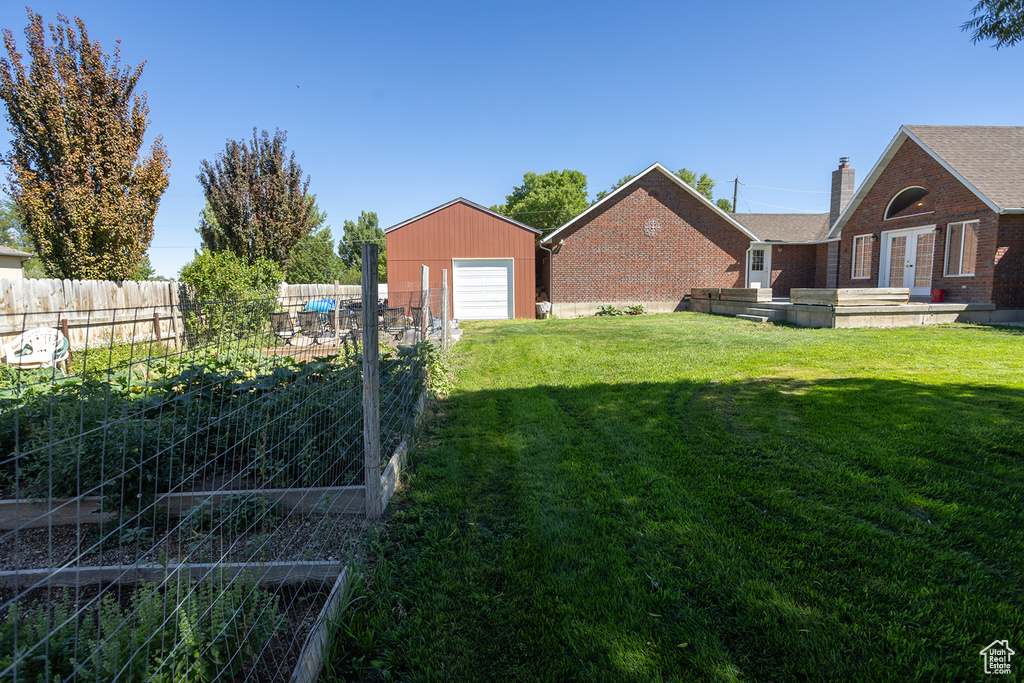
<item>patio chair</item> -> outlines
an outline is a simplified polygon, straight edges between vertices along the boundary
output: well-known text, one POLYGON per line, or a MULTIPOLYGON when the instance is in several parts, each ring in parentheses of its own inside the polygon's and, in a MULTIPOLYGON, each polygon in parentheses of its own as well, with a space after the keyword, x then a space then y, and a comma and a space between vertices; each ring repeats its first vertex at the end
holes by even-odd
POLYGON ((412 321, 412 328, 418 331, 421 327, 423 318, 423 307, 410 307, 410 314, 412 321))
POLYGON ((333 334, 325 320, 325 315, 314 311, 301 311, 296 313, 299 326, 303 334, 310 339, 313 345, 323 343, 324 339, 332 338, 333 334))
POLYGON ((383 313, 381 329, 384 333, 394 335, 396 341, 400 339, 406 331, 404 309, 400 307, 396 308, 385 308, 383 313))
POLYGON ((286 341, 286 345, 290 345, 292 340, 297 334, 294 328, 290 315, 286 312, 271 312, 270 315, 271 328, 274 335, 286 341))
POLYGON ((69 347, 69 340, 57 329, 40 327, 28 330, 23 333, 12 342, 6 345, 3 350, 3 358, 8 364, 23 369, 35 369, 43 367, 51 367, 68 359, 70 354, 69 347))

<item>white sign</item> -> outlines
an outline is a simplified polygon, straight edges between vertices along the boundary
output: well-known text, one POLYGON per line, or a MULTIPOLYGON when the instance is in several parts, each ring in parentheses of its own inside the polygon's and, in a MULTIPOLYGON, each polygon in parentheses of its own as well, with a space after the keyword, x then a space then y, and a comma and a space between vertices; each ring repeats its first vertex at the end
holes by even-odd
POLYGON ((1009 674, 1011 671, 1011 657, 1016 654, 1009 646, 1007 640, 995 640, 980 652, 984 662, 984 674, 1009 674))

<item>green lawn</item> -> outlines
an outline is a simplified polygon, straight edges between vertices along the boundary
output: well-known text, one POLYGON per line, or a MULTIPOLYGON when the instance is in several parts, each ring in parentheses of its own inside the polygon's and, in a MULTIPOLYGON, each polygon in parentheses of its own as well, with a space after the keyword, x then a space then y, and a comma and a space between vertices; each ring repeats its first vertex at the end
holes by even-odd
POLYGON ((429 417, 407 489, 397 497, 372 541, 371 566, 335 637, 328 680, 363 678, 478 680, 983 680, 980 650, 997 638, 1024 652, 1024 329, 959 326, 887 330, 819 330, 763 325, 695 313, 636 317, 470 324, 452 356, 457 388, 429 417))

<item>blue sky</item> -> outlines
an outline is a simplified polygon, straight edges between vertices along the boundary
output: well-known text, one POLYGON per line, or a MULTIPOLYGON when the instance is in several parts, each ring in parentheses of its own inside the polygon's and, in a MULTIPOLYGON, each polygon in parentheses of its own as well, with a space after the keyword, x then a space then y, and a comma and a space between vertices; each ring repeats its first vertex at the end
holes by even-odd
MULTIPOLYGON (((460 196, 485 205, 500 203, 525 172, 572 168, 587 174, 590 195, 655 162, 707 172, 719 182, 715 196, 732 197, 732 178, 741 178, 739 211, 827 211, 830 173, 846 155, 862 180, 902 124, 1024 125, 1024 45, 997 50, 972 43, 960 29, 976 0, 922 0, 853 2, 612 3, 592 2, 448 3, 246 2, 44 2, 30 3, 49 22, 60 12, 82 17, 91 36, 109 53, 119 37, 124 64, 147 62, 140 86, 148 92, 151 137, 162 134, 171 159, 170 185, 161 203, 150 253, 156 272, 172 278, 200 244, 195 229, 204 200, 196 177, 201 159, 213 160, 228 139, 250 137, 254 128, 287 130, 289 150, 294 151, 337 238, 343 221, 376 210, 384 228, 460 196)), ((25 9, 18 2, 0 3, 0 26, 11 29, 20 48, 24 46, 25 9)), ((9 145, 5 125, 0 144, 9 145)))

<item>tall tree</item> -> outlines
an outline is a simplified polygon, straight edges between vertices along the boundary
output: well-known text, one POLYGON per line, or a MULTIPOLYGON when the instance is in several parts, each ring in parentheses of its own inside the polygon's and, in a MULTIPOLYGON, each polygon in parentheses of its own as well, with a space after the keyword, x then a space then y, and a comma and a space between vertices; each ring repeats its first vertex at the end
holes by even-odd
MULTIPOLYGON (((0 198, 0 245, 6 246, 31 253, 34 249, 29 238, 24 232, 14 202, 6 198, 0 198)), ((33 279, 41 279, 47 277, 39 257, 33 257, 22 262, 23 277, 33 279)))
POLYGON ((342 266, 340 257, 334 252, 334 240, 330 226, 325 225, 300 239, 292 249, 286 279, 289 284, 308 284, 329 283, 337 279, 342 266))
POLYGON ((964 23, 961 28, 972 33, 972 43, 990 40, 994 42, 994 47, 999 48, 1012 46, 1024 39, 1024 2, 1020 0, 980 0, 972 10, 972 19, 964 23))
POLYGON ((586 209, 589 205, 587 197, 587 178, 582 172, 567 169, 560 171, 552 171, 539 175, 530 171, 524 174, 522 185, 514 187, 512 193, 506 196, 506 204, 490 207, 495 211, 540 230, 545 236, 586 209))
POLYGON ((251 142, 228 140, 224 151, 211 163, 203 159, 200 173, 197 177, 204 190, 209 212, 204 210, 198 230, 205 246, 214 252, 229 250, 250 264, 260 258, 270 259, 283 269, 287 267, 290 251, 300 239, 311 231, 315 197, 308 195, 309 177, 302 178, 302 169, 295 160, 294 152, 287 158, 285 148, 287 133, 276 129, 272 139, 266 129, 260 133, 254 128, 251 142))
POLYGON ((0 245, 2 245, 22 250, 28 251, 23 239, 23 234, 15 205, 10 199, 0 198, 0 245))
POLYGON ((0 58, 0 97, 5 101, 13 148, 0 160, 9 170, 8 180, 25 231, 49 276, 73 279, 126 279, 135 269, 152 240, 154 220, 162 193, 167 188, 169 160, 161 138, 157 136, 145 158, 139 156, 149 120, 145 93, 135 93, 145 62, 133 69, 120 63, 120 41, 116 41, 113 57, 104 54, 98 42, 90 42, 83 20, 75 16, 73 28, 67 17, 58 14, 56 24, 47 24, 53 45, 46 45, 42 16, 28 11, 29 24, 25 30, 30 64, 24 65, 11 31, 3 30, 7 57, 0 58))
POLYGON ((363 211, 355 222, 347 220, 343 223, 344 232, 339 245, 339 254, 344 265, 348 269, 357 271, 361 270, 361 248, 363 243, 372 242, 379 245, 378 277, 380 282, 386 282, 386 242, 384 232, 379 226, 379 221, 376 213, 363 211))

